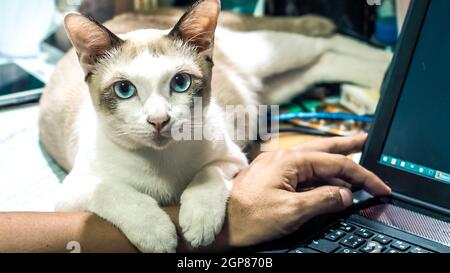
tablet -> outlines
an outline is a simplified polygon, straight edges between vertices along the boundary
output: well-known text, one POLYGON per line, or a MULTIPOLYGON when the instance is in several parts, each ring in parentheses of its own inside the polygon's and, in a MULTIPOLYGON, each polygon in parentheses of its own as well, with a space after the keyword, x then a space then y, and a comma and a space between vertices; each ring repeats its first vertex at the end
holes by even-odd
POLYGON ((37 101, 41 97, 42 89, 46 84, 40 80, 23 69, 15 63, 9 63, 7 64, 0 65, 0 107, 8 106, 37 101))

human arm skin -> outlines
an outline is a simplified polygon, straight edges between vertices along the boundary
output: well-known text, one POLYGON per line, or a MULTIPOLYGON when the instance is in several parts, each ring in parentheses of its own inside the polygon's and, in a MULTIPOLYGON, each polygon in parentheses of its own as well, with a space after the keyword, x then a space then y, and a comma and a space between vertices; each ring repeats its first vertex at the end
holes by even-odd
POLYGON ((68 253, 71 251, 66 249, 67 244, 72 241, 80 242, 81 252, 138 252, 120 231, 107 222, 90 213, 78 212, 73 213, 17 212, 10 213, 0 213, 0 253, 68 253))
MULTIPOLYGON (((0 214, 0 253, 68 253, 72 251, 66 248, 68 243, 74 241, 80 243, 81 253, 137 253, 138 251, 129 241, 123 233, 108 222, 93 214, 88 212, 61 213, 43 212, 6 212, 0 214)), ((205 251, 203 252, 224 251, 228 250, 226 235, 226 230, 225 228, 212 246, 199 250, 194 250, 189 248, 184 240, 180 239, 177 251, 182 252, 205 251)), ((168 207, 164 209, 169 215, 178 228, 178 219, 179 207, 168 207)))
MULTIPOLYGON (((223 229, 216 239, 215 243, 207 248, 193 250, 189 248, 184 240, 179 241, 178 252, 223 252, 235 247, 245 247, 279 238, 295 231, 306 222, 319 215, 341 211, 352 205, 352 193, 349 188, 356 185, 376 196, 388 195, 391 191, 378 177, 349 159, 345 155, 360 151, 366 139, 365 135, 354 137, 312 141, 293 148, 262 154, 256 159, 234 179, 233 187, 228 204, 227 219, 223 229)), ((138 252, 121 232, 109 223, 90 213, 0 213, 0 252, 71 252, 66 249, 67 242, 79 241, 82 253, 95 252, 138 252)), ((179 207, 164 208, 176 226, 180 235, 178 220, 179 207)))

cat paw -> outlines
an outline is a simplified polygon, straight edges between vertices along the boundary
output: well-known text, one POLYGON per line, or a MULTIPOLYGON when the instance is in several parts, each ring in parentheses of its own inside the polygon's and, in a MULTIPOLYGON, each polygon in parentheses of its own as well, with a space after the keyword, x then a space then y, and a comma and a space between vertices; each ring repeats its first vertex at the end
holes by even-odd
POLYGON ((168 219, 169 222, 163 223, 165 219, 160 219, 153 222, 150 227, 146 225, 141 226, 141 228, 133 228, 133 230, 126 233, 127 237, 134 245, 138 250, 144 253, 175 253, 178 243, 178 238, 176 229, 173 223, 168 219))
POLYGON ((191 202, 183 203, 180 210, 180 225, 185 239, 193 248, 197 248, 201 246, 207 246, 214 242, 216 236, 222 229, 226 212, 226 204, 211 204, 210 206, 206 206, 199 203, 191 202))

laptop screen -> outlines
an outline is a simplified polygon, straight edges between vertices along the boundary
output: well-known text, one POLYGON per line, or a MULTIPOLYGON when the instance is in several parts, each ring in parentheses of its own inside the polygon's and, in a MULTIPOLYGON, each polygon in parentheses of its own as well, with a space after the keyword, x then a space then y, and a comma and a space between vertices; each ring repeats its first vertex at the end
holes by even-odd
POLYGON ((429 178, 439 183, 445 183, 450 184, 450 18, 448 11, 450 6, 447 0, 431 1, 428 11, 403 88, 379 162, 383 164, 400 170, 429 178))

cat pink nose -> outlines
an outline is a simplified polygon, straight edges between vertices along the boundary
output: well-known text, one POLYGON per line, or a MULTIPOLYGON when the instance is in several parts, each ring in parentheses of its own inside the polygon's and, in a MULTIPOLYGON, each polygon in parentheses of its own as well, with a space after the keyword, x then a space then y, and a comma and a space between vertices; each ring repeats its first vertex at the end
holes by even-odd
POLYGON ((163 115, 161 116, 149 117, 147 120, 148 123, 154 127, 157 131, 161 131, 170 121, 170 117, 167 115, 163 115))

